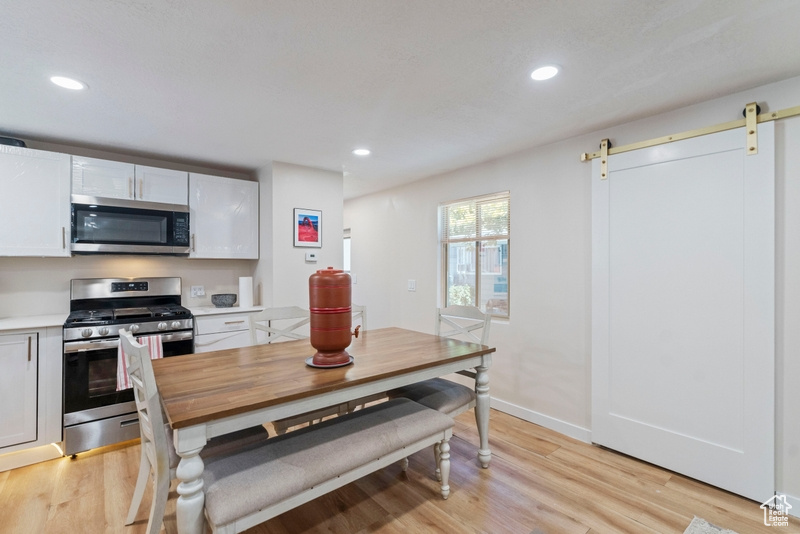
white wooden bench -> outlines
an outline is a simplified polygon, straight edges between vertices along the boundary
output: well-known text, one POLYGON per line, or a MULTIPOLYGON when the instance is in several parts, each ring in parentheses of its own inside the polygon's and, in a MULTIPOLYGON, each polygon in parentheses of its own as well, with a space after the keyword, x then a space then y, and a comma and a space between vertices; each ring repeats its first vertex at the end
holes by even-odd
POLYGON ((257 444, 229 456, 210 458, 206 464, 203 477, 205 488, 205 514, 213 532, 226 534, 243 531, 397 461, 403 461, 403 470, 407 467, 407 456, 431 445, 438 444, 437 468, 441 473, 441 494, 445 500, 449 495, 449 439, 452 435, 453 420, 449 416, 406 399, 395 399, 267 440, 265 444, 257 444))

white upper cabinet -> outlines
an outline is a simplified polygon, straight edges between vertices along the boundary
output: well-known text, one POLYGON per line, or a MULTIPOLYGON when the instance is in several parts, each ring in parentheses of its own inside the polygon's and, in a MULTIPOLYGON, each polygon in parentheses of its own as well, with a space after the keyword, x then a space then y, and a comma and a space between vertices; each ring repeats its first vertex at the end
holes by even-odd
POLYGON ((189 258, 258 259, 258 243, 259 237, 258 220, 258 183, 254 182, 200 174, 191 173, 189 179, 189 192, 190 222, 192 247, 189 258))
POLYGON ((70 256, 69 240, 70 228, 70 156, 66 154, 0 145, 0 256, 70 256))
POLYGON ((188 198, 188 173, 179 171, 137 165, 135 168, 136 200, 173 204, 186 205, 188 198))
POLYGON ((135 193, 134 188, 135 166, 132 164, 78 156, 72 156, 72 194, 96 197, 126 199, 133 199, 135 193))
POLYGON ((72 193, 77 195, 145 201, 172 204, 186 205, 188 198, 188 173, 179 171, 79 156, 72 156, 72 193))

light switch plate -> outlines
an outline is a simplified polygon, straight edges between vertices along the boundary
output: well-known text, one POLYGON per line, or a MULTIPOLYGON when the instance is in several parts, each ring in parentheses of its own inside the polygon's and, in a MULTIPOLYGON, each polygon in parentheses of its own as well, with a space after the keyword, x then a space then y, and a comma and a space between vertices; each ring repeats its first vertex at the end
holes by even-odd
POLYGON ((416 281, 411 279, 409 279, 408 282, 408 291, 411 292, 416 291, 416 281))
POLYGON ((309 263, 316 263, 317 261, 317 254, 314 252, 306 252, 305 257, 305 261, 309 263))

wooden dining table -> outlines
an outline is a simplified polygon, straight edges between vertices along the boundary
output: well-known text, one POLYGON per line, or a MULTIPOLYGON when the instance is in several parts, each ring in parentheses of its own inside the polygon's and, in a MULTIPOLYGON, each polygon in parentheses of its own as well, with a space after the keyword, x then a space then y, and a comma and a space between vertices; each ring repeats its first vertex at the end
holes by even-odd
POLYGON ((495 348, 398 328, 383 328, 362 333, 347 349, 354 361, 349 365, 333 368, 314 368, 305 363, 315 352, 308 339, 166 358, 153 361, 154 375, 167 419, 172 429, 175 448, 181 459, 177 469, 178 478, 176 516, 179 534, 200 533, 205 529, 203 479, 204 465, 199 453, 209 439, 249 427, 366 397, 420 381, 470 369, 475 369, 476 418, 480 439, 478 458, 482 467, 488 467, 491 457, 488 442, 489 414, 489 369, 495 348))

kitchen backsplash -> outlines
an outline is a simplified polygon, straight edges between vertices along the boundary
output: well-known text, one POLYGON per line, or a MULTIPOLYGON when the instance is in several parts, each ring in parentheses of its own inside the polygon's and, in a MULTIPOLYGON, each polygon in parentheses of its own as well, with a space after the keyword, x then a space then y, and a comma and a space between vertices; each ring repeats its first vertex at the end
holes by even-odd
POLYGON ((217 293, 238 293, 238 282, 240 276, 252 276, 256 260, 197 260, 160 256, 76 256, 69 258, 0 258, 0 318, 64 313, 65 317, 69 310, 70 280, 80 278, 142 277, 152 276, 179 276, 182 280, 182 303, 188 307, 211 306, 211 295, 217 293), (205 297, 190 298, 190 287, 194 286, 204 286, 205 297))

